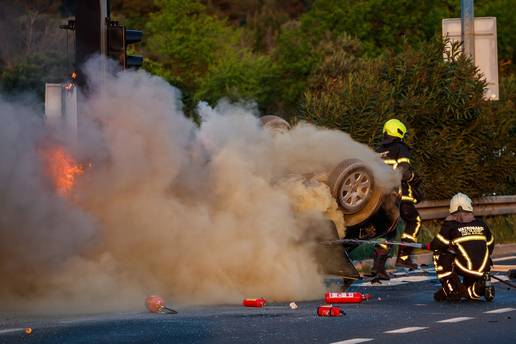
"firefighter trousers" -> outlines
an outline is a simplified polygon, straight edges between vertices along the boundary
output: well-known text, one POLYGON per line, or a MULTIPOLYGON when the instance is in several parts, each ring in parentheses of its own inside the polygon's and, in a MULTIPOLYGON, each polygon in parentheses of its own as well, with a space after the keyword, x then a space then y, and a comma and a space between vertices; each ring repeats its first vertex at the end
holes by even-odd
POLYGON ((441 289, 437 291, 434 297, 440 301, 446 299, 451 299, 457 301, 461 298, 466 298, 472 300, 480 300, 480 297, 484 295, 484 287, 482 277, 474 276, 465 273, 455 268, 454 263, 455 255, 453 254, 443 253, 445 254, 434 254, 433 258, 437 276, 442 285, 441 289))
MULTIPOLYGON (((418 211, 415 206, 413 202, 408 202, 402 201, 400 207, 400 216, 405 223, 405 227, 403 232, 401 236, 401 241, 408 242, 417 242, 417 236, 419 232, 421 225, 421 219, 418 211)), ((400 247, 398 254, 399 259, 408 260, 409 256, 414 249, 410 247, 400 247)))

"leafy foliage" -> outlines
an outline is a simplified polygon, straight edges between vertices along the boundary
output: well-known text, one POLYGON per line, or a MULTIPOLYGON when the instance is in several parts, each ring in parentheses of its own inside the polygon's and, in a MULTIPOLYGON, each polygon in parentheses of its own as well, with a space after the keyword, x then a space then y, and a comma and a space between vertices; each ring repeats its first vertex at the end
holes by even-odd
MULTIPOLYGON (((291 120, 303 118, 319 125, 348 131, 355 139, 373 146, 379 143, 382 124, 387 118, 398 117, 409 124, 416 166, 423 179, 427 195, 431 198, 444 198, 459 190, 475 195, 516 192, 515 159, 516 44, 515 7, 512 0, 475 0, 475 16, 497 16, 498 50, 500 62, 500 101, 489 102, 482 99, 483 84, 472 64, 457 54, 457 45, 445 63, 440 38, 441 18, 460 17, 460 2, 456 0, 417 1, 395 0, 242 0, 156 0, 151 2, 112 0, 113 16, 128 26, 145 29, 144 43, 135 48, 145 57, 144 68, 181 89, 186 113, 193 116, 196 103, 201 100, 214 104, 220 99, 255 101, 263 114, 279 114, 291 120)), ((45 82, 61 81, 67 73, 66 34, 56 27, 65 20, 59 14, 71 14, 73 0, 23 1, 16 2, 0 11, 0 28, 11 33, 0 44, 0 89, 3 95, 34 90, 42 97, 45 82)))
POLYGON ((233 101, 255 101, 259 104, 268 104, 272 102, 276 94, 276 90, 274 86, 277 82, 277 73, 276 68, 269 57, 265 56, 256 56, 249 53, 242 56, 229 56, 211 69, 203 80, 195 96, 196 101, 204 100, 213 104, 222 98, 228 98, 233 101))
MULTIPOLYGON (((350 133, 355 139, 373 146, 378 145, 381 139, 381 129, 385 120, 396 117, 408 124, 416 169, 423 179, 423 186, 429 198, 436 199, 447 198, 460 190, 474 196, 495 192, 507 192, 513 187, 516 168, 516 137, 513 132, 516 128, 514 93, 498 102, 485 101, 482 97, 485 84, 470 61, 458 54, 459 45, 454 45, 448 62, 443 60, 443 43, 434 41, 421 49, 414 49, 407 45, 400 54, 391 53, 376 59, 360 58, 349 54, 350 48, 334 49, 334 53, 326 57, 320 67, 312 74, 309 89, 305 94, 303 118, 320 125, 335 127, 350 133)), ((506 87, 514 88, 512 80, 506 87)))
POLYGON ((396 49, 402 46, 400 44, 404 39, 413 44, 428 40, 434 37, 440 24, 440 19, 445 17, 442 8, 442 4, 448 5, 449 1, 417 1, 395 0, 346 0, 337 2, 329 0, 320 0, 315 2, 313 7, 302 19, 303 26, 309 28, 316 36, 321 37, 328 31, 338 35, 345 33, 352 35, 361 40, 366 51, 372 55, 379 55, 385 48, 396 49))
POLYGON ((0 92, 4 94, 27 93, 35 91, 41 100, 44 96, 44 88, 40 86, 43 79, 47 82, 59 82, 64 78, 66 71, 66 60, 56 54, 42 54, 31 56, 10 67, 4 68, 0 73, 0 92))
POLYGON ((238 36, 222 21, 208 15, 205 7, 200 2, 193 0, 159 0, 155 3, 159 6, 159 11, 152 14, 146 27, 149 37, 147 44, 148 55, 159 62, 174 75, 176 81, 180 87, 190 91, 198 87, 201 79, 207 72, 210 66, 220 60, 236 41, 238 36))

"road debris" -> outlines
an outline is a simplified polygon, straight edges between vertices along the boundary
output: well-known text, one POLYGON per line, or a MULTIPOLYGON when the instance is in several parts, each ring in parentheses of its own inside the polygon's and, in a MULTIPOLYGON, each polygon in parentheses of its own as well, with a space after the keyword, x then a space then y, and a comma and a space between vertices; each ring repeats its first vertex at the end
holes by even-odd
POLYGON ((247 298, 243 300, 243 306, 248 307, 258 307, 256 308, 264 307, 266 304, 266 300, 263 298, 247 298))
POLYGON ((318 307, 317 312, 318 316, 323 317, 336 317, 341 316, 345 314, 339 307, 334 306, 330 304, 331 305, 323 305, 318 307))
POLYGON ((177 314, 177 311, 174 310, 167 307, 166 306, 164 300, 159 296, 155 295, 151 295, 146 298, 145 301, 146 308, 152 313, 171 314, 177 314))
POLYGON ((510 279, 516 279, 516 269, 511 269, 507 271, 507 275, 509 278, 510 279))
POLYGON ((325 295, 325 302, 329 304, 336 303, 361 303, 362 301, 371 299, 372 295, 368 294, 364 294, 357 292, 326 292, 325 295))

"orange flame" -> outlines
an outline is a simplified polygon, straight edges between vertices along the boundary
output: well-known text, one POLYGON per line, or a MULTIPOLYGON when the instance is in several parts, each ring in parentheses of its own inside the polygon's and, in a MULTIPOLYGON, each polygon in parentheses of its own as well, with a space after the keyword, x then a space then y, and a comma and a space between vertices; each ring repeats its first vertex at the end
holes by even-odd
POLYGON ((76 71, 72 72, 71 77, 70 75, 70 80, 63 85, 64 89, 68 91, 72 91, 75 86, 75 83, 77 80, 78 75, 76 71))
POLYGON ((54 147, 46 152, 45 157, 46 158, 48 174, 53 180, 57 193, 62 196, 68 196, 72 190, 76 182, 76 177, 81 175, 84 173, 84 169, 82 165, 75 162, 73 158, 61 147, 54 147))

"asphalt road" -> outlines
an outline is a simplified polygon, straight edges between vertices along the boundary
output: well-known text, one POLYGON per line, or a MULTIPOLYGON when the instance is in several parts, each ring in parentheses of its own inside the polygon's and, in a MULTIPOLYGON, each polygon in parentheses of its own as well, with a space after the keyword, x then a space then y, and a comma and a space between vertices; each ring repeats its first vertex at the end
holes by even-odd
MULTIPOLYGON (((343 317, 325 318, 316 316, 316 309, 323 301, 299 302, 299 309, 291 310, 287 303, 272 304, 260 309, 237 306, 181 307, 177 315, 138 313, 108 314, 45 318, 0 315, 0 343, 236 343, 277 343, 281 342, 304 343, 418 343, 516 343, 516 291, 496 282, 496 300, 491 303, 484 302, 438 303, 433 301, 432 294, 439 286, 434 274, 422 272, 409 274, 398 271, 396 278, 380 286, 372 286, 367 282, 359 283, 350 289, 373 294, 374 298, 364 303, 341 305, 342 310, 346 313, 343 317), (31 326, 33 333, 28 335, 23 332, 23 328, 31 326)), ((508 260, 503 263, 514 263, 508 260)))

